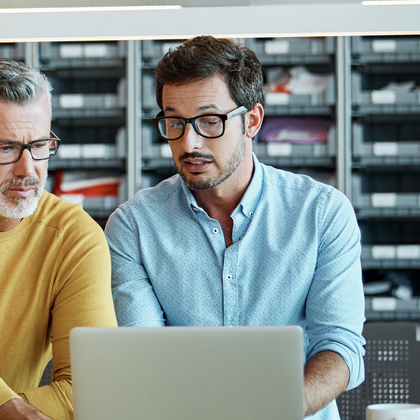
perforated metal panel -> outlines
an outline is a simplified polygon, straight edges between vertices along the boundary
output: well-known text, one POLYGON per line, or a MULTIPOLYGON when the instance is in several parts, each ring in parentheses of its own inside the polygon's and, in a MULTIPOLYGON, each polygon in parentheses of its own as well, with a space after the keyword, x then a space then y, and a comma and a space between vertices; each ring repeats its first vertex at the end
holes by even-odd
POLYGON ((53 366, 53 362, 54 361, 50 360, 45 369, 39 385, 40 387, 45 385, 49 385, 52 381, 52 374, 53 366))
POLYGON ((366 323, 364 330, 364 336, 367 342, 366 347, 365 365, 366 375, 365 382, 355 389, 341 395, 337 400, 342 420, 365 420, 365 410, 367 405, 377 403, 420 403, 420 344, 417 340, 416 323, 366 323))

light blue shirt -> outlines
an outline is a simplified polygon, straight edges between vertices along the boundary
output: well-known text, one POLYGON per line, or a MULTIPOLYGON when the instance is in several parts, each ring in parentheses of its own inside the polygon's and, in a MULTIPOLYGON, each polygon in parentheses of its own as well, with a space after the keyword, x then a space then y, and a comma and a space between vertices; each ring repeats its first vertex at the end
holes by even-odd
MULTIPOLYGON (((362 327, 364 320, 364 299, 361 276, 360 253, 360 233, 352 206, 346 197, 337 190, 303 175, 297 175, 260 164, 254 155, 254 176, 240 203, 231 215, 234 222, 232 235, 233 245, 227 248, 220 224, 199 207, 191 192, 178 174, 151 188, 139 191, 134 198, 119 207, 110 218, 106 227, 106 233, 111 251, 113 296, 118 322, 122 326, 175 326, 298 325, 303 328, 306 360, 322 350, 331 350, 340 354, 346 362, 351 373, 348 390, 363 382, 364 376, 362 327)), ((337 408, 334 401, 314 416, 314 420, 339 419, 337 408)))

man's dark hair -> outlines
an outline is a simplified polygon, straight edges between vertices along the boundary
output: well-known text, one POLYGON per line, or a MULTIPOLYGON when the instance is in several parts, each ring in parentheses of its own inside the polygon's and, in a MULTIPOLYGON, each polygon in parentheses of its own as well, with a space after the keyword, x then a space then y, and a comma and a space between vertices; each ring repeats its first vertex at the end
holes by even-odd
POLYGON ((158 65, 156 71, 156 98, 158 105, 162 110, 162 93, 164 84, 172 85, 183 84, 201 80, 218 75, 222 77, 226 82, 233 100, 239 106, 245 106, 249 111, 257 103, 264 105, 263 80, 261 64, 254 52, 248 48, 229 39, 217 38, 210 36, 199 36, 186 41, 180 46, 168 51, 158 65))

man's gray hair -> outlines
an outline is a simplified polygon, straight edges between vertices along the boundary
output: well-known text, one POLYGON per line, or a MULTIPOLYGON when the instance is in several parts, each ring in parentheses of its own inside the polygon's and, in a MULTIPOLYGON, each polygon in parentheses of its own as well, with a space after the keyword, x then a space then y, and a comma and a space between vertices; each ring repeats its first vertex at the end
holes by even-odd
POLYGON ((40 99, 43 95, 46 95, 51 105, 51 93, 52 87, 46 76, 35 67, 31 67, 23 63, 3 58, 0 61, 0 101, 8 104, 25 105, 35 102, 40 99))

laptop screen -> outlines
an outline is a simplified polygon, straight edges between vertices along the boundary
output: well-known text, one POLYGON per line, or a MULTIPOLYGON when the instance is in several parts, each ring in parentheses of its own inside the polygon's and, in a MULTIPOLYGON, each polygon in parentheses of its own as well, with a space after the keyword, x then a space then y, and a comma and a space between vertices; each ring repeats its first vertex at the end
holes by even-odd
POLYGON ((70 336, 75 420, 137 419, 142 420, 257 420, 303 420, 303 354, 302 329, 294 326, 275 327, 228 327, 100 328, 84 327, 72 329, 70 336))

